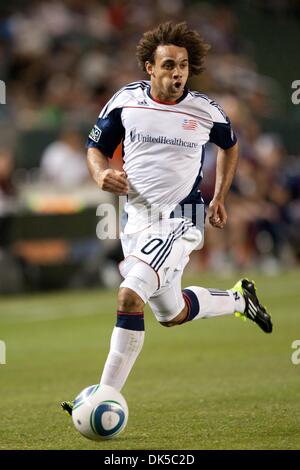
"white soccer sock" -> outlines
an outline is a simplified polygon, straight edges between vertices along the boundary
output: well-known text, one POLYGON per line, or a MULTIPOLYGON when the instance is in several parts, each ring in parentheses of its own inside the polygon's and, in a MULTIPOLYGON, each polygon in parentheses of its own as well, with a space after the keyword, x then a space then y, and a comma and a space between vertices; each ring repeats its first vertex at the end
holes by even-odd
POLYGON ((118 327, 114 327, 111 339, 110 347, 110 351, 106 361, 100 382, 100 384, 104 384, 109 385, 120 391, 125 383, 126 380, 143 346, 145 332, 143 331, 130 330, 118 327))
POLYGON ((190 311, 189 320, 193 320, 202 318, 206 318, 225 315, 230 315, 236 312, 244 312, 245 308, 245 299, 238 293, 230 291, 232 290, 223 291, 215 289, 208 289, 196 286, 191 286, 184 289, 185 298, 188 297, 188 303, 190 307, 190 311), (196 296, 197 300, 191 295, 188 291, 190 291, 196 296), (198 306, 197 304, 198 299, 198 306))

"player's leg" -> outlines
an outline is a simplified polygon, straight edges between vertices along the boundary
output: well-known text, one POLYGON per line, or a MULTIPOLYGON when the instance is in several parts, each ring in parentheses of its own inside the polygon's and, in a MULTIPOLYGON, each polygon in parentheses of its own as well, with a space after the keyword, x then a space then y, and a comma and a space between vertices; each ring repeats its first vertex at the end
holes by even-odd
POLYGON ((201 232, 193 227, 188 229, 182 236, 174 240, 171 250, 167 252, 168 256, 163 256, 159 266, 158 273, 162 287, 150 299, 149 303, 158 320, 165 326, 172 326, 194 320, 233 314, 238 312, 241 316, 249 318, 258 324, 262 330, 268 333, 272 331, 272 324, 270 316, 259 302, 253 282, 246 279, 239 281, 232 289, 226 290, 214 289, 197 286, 191 286, 181 291, 181 275, 188 261, 190 253, 197 247, 201 247, 203 240, 203 236, 201 232))
POLYGON ((193 286, 181 291, 181 279, 183 271, 189 260, 189 255, 194 248, 200 246, 203 241, 203 237, 202 233, 194 228, 189 228, 187 232, 173 242, 172 250, 167 251, 168 256, 164 256, 159 264, 158 275, 161 281, 161 288, 151 298, 149 303, 157 318, 164 326, 171 326, 196 319, 217 316, 234 314, 235 311, 243 312, 245 308, 245 301, 243 297, 240 293, 233 293, 231 290, 225 291, 214 289, 209 289, 193 286))
POLYGON ((157 288, 157 277, 155 273, 146 263, 139 261, 131 269, 122 283, 119 290, 118 299, 117 320, 112 334, 109 353, 105 364, 100 383, 109 385, 119 390, 121 390, 142 348, 144 340, 144 306, 150 296, 157 288))
MULTIPOLYGON (((111 335, 110 350, 103 371, 100 382, 102 384, 110 385, 120 391, 125 383, 128 376, 142 348, 144 340, 144 316, 143 309, 150 296, 157 290, 157 274, 146 263, 139 261, 129 269, 124 281, 121 284, 118 295, 117 317, 116 324, 111 335)), ((72 414, 73 403, 66 401, 61 403, 62 408, 70 415, 72 414)))
POLYGON ((247 279, 242 279, 231 289, 227 290, 209 289, 197 286, 191 286, 183 290, 183 294, 187 307, 186 317, 184 319, 180 318, 180 322, 182 323, 196 319, 214 317, 224 315, 237 314, 242 317, 252 319, 264 332, 268 333, 272 332, 272 325, 271 318, 264 307, 259 302, 254 284, 254 282, 247 279))
POLYGON ((186 315, 183 322, 204 318, 207 318, 233 314, 236 312, 245 312, 245 300, 242 294, 234 292, 230 290, 223 290, 212 288, 206 288, 198 286, 190 286, 183 289, 182 294, 187 308, 186 315))
POLYGON ((269 334, 272 330, 272 324, 270 316, 259 302, 253 282, 246 279, 240 281, 230 290, 209 289, 197 286, 191 286, 181 291, 181 277, 182 273, 179 271, 174 273, 174 278, 169 288, 158 291, 149 299, 149 304, 159 322, 164 326, 169 327, 185 323, 189 321, 205 318, 216 317, 224 315, 232 315, 238 312, 240 316, 249 318, 259 325, 262 330, 269 334))

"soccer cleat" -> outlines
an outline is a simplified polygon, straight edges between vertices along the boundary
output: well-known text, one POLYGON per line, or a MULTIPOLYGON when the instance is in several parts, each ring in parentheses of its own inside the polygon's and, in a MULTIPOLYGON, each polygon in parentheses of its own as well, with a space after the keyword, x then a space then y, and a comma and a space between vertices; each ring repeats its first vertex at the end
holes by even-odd
POLYGON ((248 318, 257 323, 260 328, 266 333, 271 333, 273 328, 271 317, 267 312, 265 308, 259 302, 256 292, 254 281, 251 281, 245 278, 238 281, 235 285, 231 290, 239 292, 243 296, 245 300, 246 305, 244 313, 236 312, 235 315, 241 317, 245 319, 248 318))
POLYGON ((63 401, 61 404, 62 409, 65 410, 68 415, 72 416, 73 404, 73 402, 67 401, 63 401))

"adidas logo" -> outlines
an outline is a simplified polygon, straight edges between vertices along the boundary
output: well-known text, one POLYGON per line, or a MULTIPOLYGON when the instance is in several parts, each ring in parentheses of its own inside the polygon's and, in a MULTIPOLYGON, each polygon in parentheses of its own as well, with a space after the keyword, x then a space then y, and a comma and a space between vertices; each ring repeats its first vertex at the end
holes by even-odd
POLYGON ((148 104, 146 100, 147 99, 142 99, 144 100, 138 101, 138 105, 144 106, 148 106, 148 104))

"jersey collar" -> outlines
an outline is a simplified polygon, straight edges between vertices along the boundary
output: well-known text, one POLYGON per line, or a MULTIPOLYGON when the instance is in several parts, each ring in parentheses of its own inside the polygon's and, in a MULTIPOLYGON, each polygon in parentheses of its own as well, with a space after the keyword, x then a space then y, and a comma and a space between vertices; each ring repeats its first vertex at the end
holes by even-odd
POLYGON ((151 99, 152 100, 157 103, 171 106, 179 103, 184 100, 187 95, 189 91, 187 87, 185 85, 184 90, 182 95, 177 101, 173 103, 171 103, 160 101, 152 97, 151 93, 150 84, 147 88, 147 94, 151 99))

